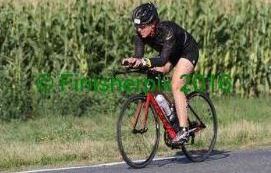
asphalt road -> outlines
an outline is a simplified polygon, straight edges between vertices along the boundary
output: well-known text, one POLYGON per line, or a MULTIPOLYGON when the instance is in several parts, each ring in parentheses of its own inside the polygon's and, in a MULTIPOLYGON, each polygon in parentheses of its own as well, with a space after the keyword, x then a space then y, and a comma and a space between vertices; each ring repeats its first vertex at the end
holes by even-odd
POLYGON ((260 150, 256 150, 236 151, 232 152, 228 151, 217 151, 207 160, 203 162, 197 163, 190 162, 185 156, 177 156, 173 158, 161 158, 152 162, 152 163, 145 168, 141 169, 134 169, 130 168, 127 164, 123 163, 117 163, 110 165, 105 165, 89 166, 68 168, 64 168, 52 170, 47 170, 31 171, 31 172, 54 173, 58 172, 65 173, 129 173, 271 173, 271 149, 264 149, 260 150))

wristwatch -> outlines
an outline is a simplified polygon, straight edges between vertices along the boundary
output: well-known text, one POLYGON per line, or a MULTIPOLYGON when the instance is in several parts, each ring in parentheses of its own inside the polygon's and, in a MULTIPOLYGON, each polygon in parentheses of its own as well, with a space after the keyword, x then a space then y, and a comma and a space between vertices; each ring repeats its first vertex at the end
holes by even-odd
POLYGON ((147 58, 143 58, 142 61, 143 66, 151 67, 151 63, 150 59, 147 58))

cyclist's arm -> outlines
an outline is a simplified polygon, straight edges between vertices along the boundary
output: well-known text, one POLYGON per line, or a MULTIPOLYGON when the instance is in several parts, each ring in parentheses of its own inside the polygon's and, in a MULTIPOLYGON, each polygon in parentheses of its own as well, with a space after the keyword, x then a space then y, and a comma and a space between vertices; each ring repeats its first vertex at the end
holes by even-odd
POLYGON ((144 46, 145 46, 143 41, 138 35, 137 33, 135 36, 135 48, 134 57, 137 58, 143 58, 144 54, 144 46))
POLYGON ((175 35, 170 35, 168 36, 167 36, 163 47, 161 53, 153 58, 150 59, 151 65, 153 67, 160 66, 158 67, 163 66, 167 63, 170 56, 172 52, 175 45, 176 39, 174 36, 175 35))

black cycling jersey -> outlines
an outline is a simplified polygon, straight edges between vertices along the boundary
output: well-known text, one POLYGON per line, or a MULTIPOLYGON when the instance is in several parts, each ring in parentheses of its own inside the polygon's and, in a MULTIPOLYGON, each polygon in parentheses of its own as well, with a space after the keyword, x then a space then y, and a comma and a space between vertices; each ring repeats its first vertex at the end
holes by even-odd
POLYGON ((145 38, 142 38, 139 33, 136 34, 135 39, 135 53, 134 57, 139 58, 143 58, 144 54, 144 45, 146 44, 158 51, 159 55, 154 57, 150 59, 152 67, 157 66, 162 66, 169 61, 175 66, 181 57, 186 58, 191 61, 194 66, 196 65, 198 59, 199 53, 198 46, 196 42, 192 36, 186 31, 175 23, 170 21, 162 21, 157 24, 156 29, 154 36, 149 36, 145 38))

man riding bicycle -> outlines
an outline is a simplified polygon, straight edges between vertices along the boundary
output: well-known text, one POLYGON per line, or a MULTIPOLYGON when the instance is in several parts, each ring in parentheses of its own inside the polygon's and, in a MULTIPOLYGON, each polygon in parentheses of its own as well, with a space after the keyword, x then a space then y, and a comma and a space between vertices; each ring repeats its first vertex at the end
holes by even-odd
POLYGON ((186 142, 189 139, 187 113, 187 104, 185 94, 181 90, 185 83, 185 79, 180 77, 185 74, 189 74, 193 72, 198 60, 199 52, 198 46, 194 38, 184 29, 172 21, 160 21, 156 7, 151 3, 146 3, 137 7, 133 10, 132 19, 136 29, 135 42, 135 53, 133 57, 123 59, 122 64, 127 63, 134 68, 141 66, 149 67, 152 70, 164 73, 164 74, 170 72, 174 68, 171 84, 172 91, 174 98, 178 118, 180 126, 179 131, 176 136, 172 141, 173 144, 178 144, 186 142), (144 57, 144 47, 146 44, 158 51, 160 54, 150 59, 144 57))

